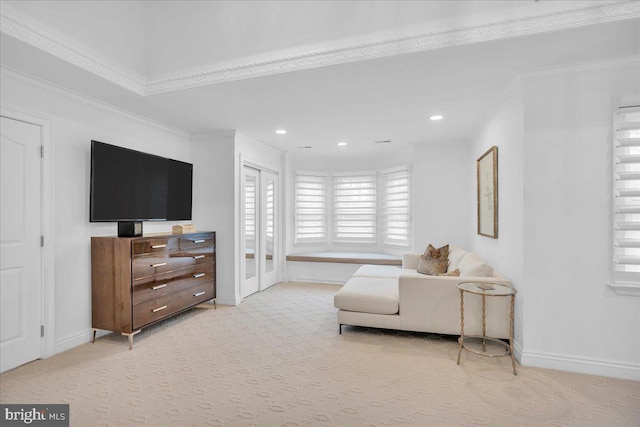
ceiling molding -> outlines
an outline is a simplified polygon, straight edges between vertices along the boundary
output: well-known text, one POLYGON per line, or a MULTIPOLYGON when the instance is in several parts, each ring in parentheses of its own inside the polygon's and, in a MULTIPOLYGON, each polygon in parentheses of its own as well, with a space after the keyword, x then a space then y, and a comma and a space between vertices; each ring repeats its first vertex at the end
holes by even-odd
POLYGON ((451 31, 416 35, 376 41, 372 42, 317 51, 304 54, 239 65, 234 67, 218 68, 214 65, 187 73, 179 73, 149 80, 146 87, 146 94, 150 95, 251 78, 359 61, 475 43, 595 24, 640 17, 640 3, 631 2, 597 7, 488 25, 458 29, 451 31))
POLYGON ((18 15, 12 8, 3 5, 0 26, 2 32, 99 76, 111 82, 141 95, 153 95, 234 81, 366 60, 514 37, 640 17, 640 2, 624 2, 520 19, 481 26, 461 28, 449 31, 375 40, 370 42, 340 46, 287 56, 275 53, 273 59, 241 62, 237 65, 224 67, 214 64, 197 69, 148 78, 121 67, 86 51, 79 44, 48 32, 18 15))
POLYGON ((9 5, 3 4, 0 16, 0 26, 1 32, 68 62, 118 85, 141 95, 145 94, 146 77, 132 71, 125 70, 120 64, 111 63, 105 58, 98 58, 96 54, 90 53, 86 47, 80 45, 76 42, 54 32, 50 30, 44 30, 43 26, 32 21, 16 11, 9 5))
MULTIPOLYGON (((66 97, 73 100, 95 108, 99 108, 109 113, 134 121, 138 123, 182 138, 189 139, 192 135, 187 131, 144 116, 114 105, 97 99, 81 93, 79 93, 26 73, 0 64, 0 74, 3 78, 10 77, 66 97)), ((44 117, 48 117, 47 114, 35 112, 44 117)))

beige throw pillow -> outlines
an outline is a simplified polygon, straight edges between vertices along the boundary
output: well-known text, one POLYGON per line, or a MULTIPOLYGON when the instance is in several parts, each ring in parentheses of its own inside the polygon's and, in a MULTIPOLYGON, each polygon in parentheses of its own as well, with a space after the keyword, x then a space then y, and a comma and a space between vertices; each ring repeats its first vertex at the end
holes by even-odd
POLYGON ((438 258, 442 259, 443 258, 448 259, 449 249, 449 245, 446 245, 440 248, 437 249, 432 245, 430 243, 425 251, 424 255, 428 256, 432 258, 438 258))
POLYGON ((428 255, 422 255, 418 265, 417 272, 420 273, 430 275, 439 275, 443 273, 446 273, 448 262, 446 258, 442 259, 429 257, 428 255))
POLYGON ((418 265, 417 272, 422 274, 433 275, 438 275, 444 273, 446 273, 448 265, 448 253, 449 249, 448 245, 436 249, 433 245, 429 244, 423 255, 422 254, 418 265))

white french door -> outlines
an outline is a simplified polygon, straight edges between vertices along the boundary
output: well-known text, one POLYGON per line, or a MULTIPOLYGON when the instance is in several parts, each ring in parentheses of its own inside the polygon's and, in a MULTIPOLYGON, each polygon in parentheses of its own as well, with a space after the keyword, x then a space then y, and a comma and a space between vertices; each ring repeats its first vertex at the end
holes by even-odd
POLYGON ((42 198, 41 179, 42 170, 40 153, 42 141, 41 127, 0 116, 0 170, 1 176, 0 187, 0 304, 1 308, 0 335, 0 373, 41 357, 42 291, 42 284, 41 221, 41 202, 42 198))
POLYGON ((278 281, 278 266, 279 260, 278 241, 279 222, 278 197, 278 177, 275 173, 250 167, 243 166, 241 202, 242 209, 241 230, 243 243, 242 252, 242 283, 241 294, 244 298, 254 293, 265 289, 278 281))
POLYGON ((244 298, 260 290, 260 262, 261 248, 258 240, 261 232, 259 217, 260 202, 259 193, 260 176, 258 170, 245 166, 243 169, 242 211, 243 215, 242 221, 243 229, 242 231, 244 254, 242 261, 243 271, 242 297, 244 298))
POLYGON ((264 170, 260 172, 260 179, 261 209, 260 211, 261 215, 262 231, 260 240, 261 250, 260 281, 260 290, 264 290, 278 281, 279 250, 278 241, 279 222, 278 175, 264 170))

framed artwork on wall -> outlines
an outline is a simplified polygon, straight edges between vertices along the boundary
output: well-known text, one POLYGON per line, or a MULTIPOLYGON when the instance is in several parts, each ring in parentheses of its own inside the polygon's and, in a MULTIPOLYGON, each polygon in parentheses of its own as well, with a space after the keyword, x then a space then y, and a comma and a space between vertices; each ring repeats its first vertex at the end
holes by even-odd
POLYGON ((477 220, 478 234, 493 238, 498 238, 498 150, 497 146, 493 146, 482 155, 477 161, 477 220))

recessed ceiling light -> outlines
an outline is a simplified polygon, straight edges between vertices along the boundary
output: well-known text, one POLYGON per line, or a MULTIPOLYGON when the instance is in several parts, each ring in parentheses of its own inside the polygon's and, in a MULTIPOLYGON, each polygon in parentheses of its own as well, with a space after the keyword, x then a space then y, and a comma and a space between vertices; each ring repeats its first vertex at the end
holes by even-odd
POLYGON ((338 142, 337 145, 340 146, 345 146, 348 144, 345 142, 338 142))
POLYGON ((278 129, 274 132, 277 134, 278 134, 282 135, 287 133, 288 132, 284 129, 278 129))
POLYGON ((443 119, 443 116, 441 115, 432 115, 434 116, 430 116, 430 120, 435 121, 437 121, 443 119))

